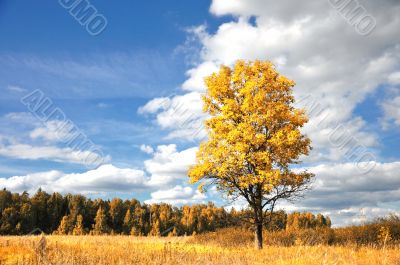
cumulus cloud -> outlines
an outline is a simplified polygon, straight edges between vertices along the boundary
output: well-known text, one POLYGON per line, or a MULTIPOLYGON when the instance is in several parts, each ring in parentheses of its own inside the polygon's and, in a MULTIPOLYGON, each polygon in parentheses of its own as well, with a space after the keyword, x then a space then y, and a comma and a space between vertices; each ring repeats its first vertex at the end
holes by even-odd
POLYGON ((195 190, 191 187, 185 186, 185 187, 178 185, 170 189, 159 190, 151 193, 151 199, 144 201, 147 203, 162 203, 160 202, 169 203, 175 205, 189 204, 200 203, 205 203, 207 198, 206 194, 201 193, 197 190, 195 190))
MULTIPOLYGON (((378 26, 367 36, 358 34, 356 29, 327 1, 316 1, 310 0, 298 2, 283 0, 277 4, 271 0, 213 0, 209 11, 216 16, 234 16, 230 20, 221 24, 215 32, 211 33, 202 25, 191 31, 190 40, 198 39, 201 47, 198 64, 187 71, 188 78, 182 85, 183 95, 170 97, 169 101, 190 97, 199 104, 198 108, 191 109, 193 118, 205 119, 200 107, 200 96, 205 90, 203 78, 216 70, 220 64, 232 65, 238 59, 260 59, 274 62, 279 72, 296 81, 296 86, 294 91, 298 107, 304 107, 310 115, 310 121, 303 130, 310 136, 314 148, 310 156, 304 160, 312 165, 320 165, 311 168, 317 175, 313 191, 306 195, 306 200, 289 209, 299 209, 330 212, 337 223, 351 222, 359 220, 357 209, 364 208, 365 214, 373 216, 384 213, 397 208, 382 206, 399 200, 399 184, 396 178, 399 163, 378 163, 366 174, 360 173, 358 164, 346 158, 346 154, 354 145, 372 152, 379 142, 378 136, 364 119, 363 113, 354 113, 357 106, 365 100, 367 96, 388 84, 394 86, 399 83, 400 51, 398 40, 400 33, 399 22, 400 2, 388 0, 377 2, 372 0, 360 1, 366 11, 375 18, 378 26), (348 136, 350 146, 344 146, 338 142, 337 132, 348 136), (315 103, 320 111, 315 112, 315 103)), ((169 130, 168 134, 183 140, 192 128, 186 126, 184 134, 176 121, 182 118, 168 108, 158 108, 153 112, 160 127, 169 130)), ((386 121, 398 122, 398 98, 391 98, 382 104, 386 121)))
POLYGON ((139 109, 139 113, 150 113, 155 115, 157 124, 163 129, 170 131, 165 139, 200 140, 206 138, 206 133, 204 129, 203 122, 206 116, 206 115, 202 110, 202 102, 200 93, 196 92, 191 92, 184 95, 178 95, 167 99, 163 98, 156 98, 150 101, 144 106, 139 109))
POLYGON ((188 168, 195 162, 195 158, 198 148, 196 147, 191 148, 180 151, 177 151, 177 148, 175 144, 168 145, 164 145, 158 146, 152 158, 144 162, 145 167, 147 172, 151 175, 150 184, 155 186, 166 185, 171 185, 171 183, 175 183, 177 181, 186 181, 188 168))
POLYGON ((208 76, 214 72, 218 71, 219 67, 214 62, 210 62, 209 61, 202 63, 195 68, 188 70, 186 74, 190 77, 189 79, 185 81, 182 85, 182 88, 185 90, 203 92, 204 90, 204 77, 208 76))
POLYGON ((339 123, 335 122, 331 112, 324 110, 323 117, 314 119, 311 117, 309 122, 303 130, 304 133, 311 136, 313 149, 310 153, 310 155, 301 159, 305 162, 309 162, 314 163, 328 161, 352 161, 356 152, 358 157, 365 156, 370 153, 370 158, 376 159, 377 156, 368 150, 367 147, 374 147, 378 145, 377 136, 372 132, 366 132, 361 129, 367 124, 361 117, 357 117, 353 118, 348 121, 339 123))
POLYGON ((382 208, 376 207, 364 207, 360 208, 354 207, 349 208, 333 212, 328 212, 324 213, 327 214, 335 221, 334 226, 344 226, 365 223, 379 217, 386 216, 393 214, 398 215, 398 209, 394 208, 380 207, 382 208))
MULTIPOLYGON (((268 59, 273 61, 281 73, 296 81, 295 95, 298 100, 310 96, 321 105, 324 111, 313 117, 305 129, 315 144, 311 161, 331 160, 340 161, 342 157, 340 151, 329 143, 329 131, 333 131, 337 125, 342 125, 367 148, 377 145, 376 135, 367 130, 368 125, 363 121, 363 117, 354 115, 355 107, 381 85, 390 82, 396 82, 399 66, 400 48, 397 37, 400 33, 400 28, 396 26, 400 19, 396 14, 400 11, 400 4, 387 0, 378 4, 374 1, 362 1, 363 6, 376 18, 378 25, 369 36, 363 36, 357 33, 328 1, 317 2, 309 0, 296 3, 285 0, 277 4, 271 0, 232 1, 222 0, 213 0, 209 11, 217 16, 232 15, 237 18, 221 24, 215 33, 208 33, 206 27, 201 26, 191 32, 196 35, 202 46, 199 65, 187 71, 188 79, 182 84, 182 89, 189 92, 193 98, 197 95, 192 92, 200 93, 205 90, 203 78, 215 70, 219 64, 231 65, 238 59, 268 59), (325 128, 312 125, 329 113, 329 120, 325 120, 325 128)), ((173 121, 160 123, 159 117, 169 116, 166 120, 175 121, 181 117, 168 109, 159 109, 157 120, 161 127, 166 128, 165 123, 174 125, 173 121)), ((185 127, 184 133, 178 125, 168 135, 184 138, 192 128, 185 127)), ((193 117, 205 119, 200 108, 191 110, 193 117)), ((310 112, 310 105, 299 104, 304 107, 310 112)))
POLYGON ((137 191, 143 191, 147 186, 148 179, 143 171, 129 168, 119 168, 109 164, 105 164, 96 169, 81 173, 74 173, 68 174, 58 171, 52 171, 29 174, 24 176, 15 176, 8 178, 0 178, 0 187, 4 187, 15 192, 27 191, 31 193, 35 192, 39 187, 48 192, 57 192, 66 193, 70 192, 74 193, 91 194, 99 194, 112 192, 115 193, 129 193, 137 191))
MULTIPOLYGON (((176 145, 160 145, 153 153, 153 157, 144 162, 144 170, 131 168, 120 168, 110 164, 102 165, 96 169, 87 171, 82 173, 65 173, 58 171, 52 171, 33 173, 22 176, 13 176, 9 178, 0 178, 0 188, 6 188, 16 192, 28 191, 33 192, 40 188, 50 192, 56 191, 65 193, 69 192, 86 194, 129 193, 136 191, 155 191, 152 195, 153 200, 159 202, 184 203, 185 201, 190 202, 199 202, 206 197, 189 187, 182 188, 179 184, 188 183, 187 171, 190 165, 194 163, 197 148, 189 148, 178 152, 176 145), (170 190, 173 191, 170 198, 168 195, 170 190)), ((27 146, 18 150, 18 157, 24 156, 28 159, 50 158, 46 156, 50 149, 40 149, 36 155, 35 148, 27 146)), ((10 155, 14 154, 11 148, 5 151, 0 148, 0 154, 8 153, 10 155)), ((51 150, 53 152, 50 156, 53 158, 58 156, 57 151, 51 150)), ((63 162, 69 152, 65 154, 59 155, 63 162)), ((74 162, 79 162, 74 156, 69 159, 74 162)), ((146 151, 151 147, 145 146, 146 151)))
POLYGON ((331 214, 335 224, 343 224, 346 222, 357 221, 360 213, 360 209, 371 209, 365 213, 367 219, 375 218, 378 213, 399 211, 399 207, 382 207, 382 205, 389 204, 397 204, 400 200, 400 180, 399 176, 400 168, 400 162, 395 162, 385 163, 375 162, 374 168, 366 173, 360 172, 361 165, 354 163, 324 164, 308 168, 308 170, 316 175, 314 183, 311 191, 307 193, 304 199, 296 203, 294 209, 307 210, 311 210, 315 212, 323 212, 331 214), (348 218, 351 213, 353 218, 348 218))
MULTIPOLYGON (((394 213, 400 214, 400 208, 397 206, 400 201, 400 180, 399 176, 400 168, 400 162, 380 163, 376 161, 373 169, 367 173, 360 173, 360 166, 355 163, 343 163, 325 164, 307 168, 307 170, 314 173, 315 177, 311 190, 307 192, 305 197, 298 201, 292 203, 285 201, 280 201, 277 206, 277 209, 283 209, 288 212, 299 211, 310 211, 316 213, 322 213, 330 216, 334 226, 340 226, 357 224, 394 213)), ((226 207, 228 210, 233 207, 236 209, 242 209, 249 206, 243 197, 226 207)))

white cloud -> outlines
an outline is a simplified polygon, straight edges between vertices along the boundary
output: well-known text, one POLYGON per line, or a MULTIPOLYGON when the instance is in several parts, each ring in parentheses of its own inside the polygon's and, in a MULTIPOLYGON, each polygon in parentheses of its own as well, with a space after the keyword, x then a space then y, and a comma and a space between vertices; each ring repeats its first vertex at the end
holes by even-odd
POLYGON ((74 134, 73 135, 74 131, 72 131, 73 126, 63 121, 57 120, 52 120, 44 123, 44 125, 36 128, 30 132, 30 137, 33 139, 43 139, 50 142, 58 142, 65 141, 70 138, 73 138, 74 134))
POLYGON ((154 149, 152 147, 148 145, 143 144, 140 146, 140 150, 148 154, 152 154, 154 151, 154 149))
POLYGON ((98 194, 111 192, 124 193, 130 193, 136 191, 143 191, 146 187, 148 179, 145 175, 143 171, 129 168, 118 168, 112 165, 109 164, 103 165, 96 169, 81 173, 76 173, 68 174, 58 171, 52 171, 29 174, 24 176, 15 176, 8 178, 0 178, 0 187, 4 187, 15 192, 27 191, 31 193, 35 192, 39 187, 48 192, 52 192, 94 194, 98 194))
MULTIPOLYGON (((188 78, 182 85, 182 91, 189 91, 178 99, 183 99, 187 94, 198 93, 197 99, 200 107, 200 94, 205 90, 203 78, 222 64, 231 65, 238 59, 250 59, 272 60, 276 65, 279 72, 296 81, 294 92, 298 100, 309 97, 319 105, 320 111, 314 113, 304 130, 310 137, 314 148, 311 156, 307 161, 320 165, 309 169, 317 174, 315 189, 306 195, 306 199, 295 205, 292 209, 299 209, 321 211, 331 214, 335 222, 341 224, 358 220, 357 209, 364 208, 367 215, 373 216, 386 213, 390 210, 400 211, 399 207, 390 207, 386 205, 400 200, 400 184, 396 175, 400 170, 399 162, 377 163, 373 170, 363 175, 357 169, 357 164, 347 163, 346 154, 349 149, 339 146, 332 135, 338 127, 351 137, 351 141, 368 150, 378 145, 378 137, 363 118, 364 113, 355 114, 354 110, 369 95, 386 84, 398 85, 400 62, 400 47, 398 43, 400 2, 388 0, 378 2, 371 0, 361 2, 367 11, 374 16, 378 24, 370 36, 361 36, 347 22, 328 1, 298 1, 284 0, 277 3, 271 0, 213 0, 210 9, 211 13, 218 16, 233 15, 235 18, 221 24, 214 33, 209 33, 205 27, 201 26, 191 32, 196 37, 188 36, 192 40, 198 38, 201 44, 199 64, 187 71, 188 78)), ((179 139, 189 139, 184 136, 190 134, 190 127, 185 127, 186 131, 182 132, 182 127, 176 126, 180 117, 168 108, 160 108, 155 111, 158 125, 179 139)), ((382 105, 387 120, 399 122, 397 98, 392 98, 382 105)), ((202 119, 206 118, 199 107, 191 110, 193 116, 202 119)), ((313 105, 303 101, 297 105, 304 108, 311 114, 313 105)), ((170 97, 171 101, 178 97, 170 97)))
MULTIPOLYGON (((335 226, 339 226, 356 224, 394 213, 400 214, 400 180, 399 176, 400 168, 400 161, 396 162, 386 163, 375 162, 375 166, 368 173, 361 173, 359 169, 364 166, 354 163, 348 163, 326 164, 307 168, 308 171, 315 174, 315 178, 311 190, 305 193, 305 197, 298 201, 291 203, 284 201, 278 201, 277 209, 283 209, 288 212, 297 211, 311 211, 315 213, 322 213, 330 216, 335 226)), ((248 206, 245 199, 241 198, 226 208, 229 209, 233 207, 237 209, 241 209, 248 206)))
POLYGON ((155 113, 161 109, 161 110, 167 108, 171 103, 169 98, 167 97, 162 97, 160 98, 156 98, 150 101, 143 106, 138 109, 138 113, 140 114, 144 114, 148 113, 152 114, 155 113))
MULTIPOLYGON (((398 178, 398 172, 400 172, 400 162, 382 163, 376 162, 375 167, 369 172, 365 174, 359 171, 360 166, 355 163, 327 164, 306 168, 311 172, 315 173, 316 176, 311 190, 305 193, 305 197, 298 201, 292 203, 287 201, 279 201, 276 209, 283 209, 288 212, 299 211, 310 211, 316 213, 321 213, 330 216, 334 226, 344 226, 357 224, 390 214, 400 214, 400 181, 398 178)), ((239 209, 249 207, 244 199, 241 198, 226 208, 229 209, 233 207, 239 209)))
POLYGON ((156 191, 151 193, 151 199, 144 201, 147 203, 162 203, 160 202, 168 203, 174 205, 190 204, 201 203, 205 203, 207 198, 206 194, 201 193, 197 190, 195 190, 191 187, 186 186, 184 187, 178 185, 170 189, 165 189, 156 191))
MULTIPOLYGON (((300 18, 307 16, 312 13, 318 16, 319 13, 317 11, 330 8, 329 2, 319 2, 305 1, 302 3, 299 2, 293 3, 293 1, 287 0, 280 1, 279 4, 275 4, 271 1, 248 0, 246 1, 238 0, 234 1, 226 0, 213 0, 210 9, 211 13, 218 16, 226 15, 243 16, 252 16, 269 17, 273 19, 285 19, 289 23, 300 18)), ((324 14, 320 14, 321 17, 324 14)))
POLYGON ((8 157, 16 159, 37 160, 43 160, 54 161, 64 163, 71 163, 89 166, 96 166, 111 161, 111 156, 103 154, 102 150, 97 146, 78 128, 70 121, 50 120, 45 122, 41 122, 29 112, 11 112, 0 118, 0 124, 4 126, 0 130, 0 156, 8 157))
MULTIPOLYGON (((221 24, 216 32, 209 34, 203 25, 190 32, 199 39, 202 46, 200 54, 200 63, 195 67, 187 71, 189 77, 182 85, 183 91, 194 91, 182 96, 170 98, 173 100, 183 100, 186 96, 195 98, 193 92, 198 93, 204 91, 203 78, 211 72, 220 64, 232 65, 237 59, 253 59, 273 60, 281 73, 295 80, 297 84, 294 90, 297 99, 310 96, 322 106, 323 112, 313 116, 305 129, 314 144, 312 161, 342 160, 343 154, 328 142, 329 132, 339 125, 343 125, 366 148, 375 147, 378 141, 376 135, 367 130, 368 124, 363 121, 363 117, 354 115, 354 110, 369 94, 377 89, 380 85, 397 80, 400 58, 400 48, 397 37, 400 33, 400 29, 397 25, 400 19, 397 15, 400 9, 400 4, 387 0, 378 5, 375 1, 364 1, 365 8, 373 14, 379 24, 369 36, 361 36, 336 12, 338 11, 327 2, 304 1, 297 3, 285 0, 277 4, 271 0, 230 1, 222 0, 214 0, 210 8, 211 13, 219 16, 226 15, 235 15, 237 19, 221 24), (324 123, 325 127, 313 126, 328 112, 330 121, 324 123), (255 16, 255 24, 248 19, 255 16)), ((195 130, 189 126, 176 126, 182 117, 167 108, 157 113, 157 122, 162 128, 171 130, 168 138, 193 139, 188 136, 195 130)), ((201 101, 197 95, 198 108, 189 109, 191 116, 201 120, 206 117, 201 110, 201 101)), ((309 110, 310 106, 299 104, 309 110)))
POLYGON ((11 112, 4 115, 4 118, 9 121, 20 124, 33 125, 38 125, 39 123, 39 121, 29 112, 11 112))
POLYGON ((391 99, 389 99, 383 102, 381 106, 384 112, 384 115, 382 123, 384 129, 388 129, 390 127, 390 123, 393 122, 395 125, 400 126, 400 96, 398 96, 391 99))
MULTIPOLYGON (((36 191, 40 187, 49 192, 56 191, 61 192, 84 193, 103 193, 118 192, 122 193, 136 191, 140 190, 149 192, 155 189, 159 189, 159 191, 154 193, 154 200, 170 199, 163 190, 172 188, 188 182, 187 171, 190 165, 194 164, 197 147, 186 149, 178 152, 175 145, 162 145, 157 147, 152 158, 145 161, 144 166, 145 170, 134 169, 130 168, 119 168, 110 164, 102 165, 96 169, 81 173, 65 173, 58 171, 53 171, 34 173, 21 176, 15 176, 8 178, 0 178, 0 188, 6 187, 7 189, 20 192, 26 190, 30 192, 36 191)), ((59 154, 57 150, 47 149, 36 149, 32 147, 25 146, 24 148, 20 147, 16 152, 19 158, 34 159, 48 158, 56 159, 56 157, 63 161, 69 158, 68 162, 81 162, 67 152, 59 154)), ((188 187, 186 188, 174 188, 174 198, 183 202, 184 199, 190 201, 200 200, 206 197, 188 187), (182 195, 178 194, 182 191, 182 195)), ((7 151, 10 156, 15 153, 10 147, 7 151)), ((0 154, 6 153, 6 150, 0 148, 0 154)))
MULTIPOLYGON (((302 210, 311 210, 315 212, 322 212, 330 214, 335 224, 343 224, 355 221, 359 218, 360 209, 367 208, 371 210, 366 214, 366 218, 370 219, 378 216, 379 213, 400 212, 400 208, 395 206, 400 202, 400 180, 399 176, 400 168, 400 162, 383 163, 375 162, 375 166, 369 172, 365 173, 359 171, 364 166, 356 163, 325 164, 309 168, 307 169, 316 175, 311 191, 307 192, 305 198, 295 204, 293 209, 302 210), (393 207, 384 206, 393 204, 393 207)), ((285 208, 288 208, 286 203, 285 208)))
POLYGON ((339 211, 329 212, 325 212, 334 220, 339 220, 333 225, 338 226, 344 226, 358 224, 367 222, 379 217, 387 216, 391 214, 399 215, 399 210, 394 208, 380 207, 363 207, 359 208, 355 207, 350 207, 352 208, 344 209, 339 211))
POLYGON ((190 165, 194 164, 195 160, 196 153, 198 149, 197 147, 186 149, 179 152, 176 148, 176 145, 172 144, 170 145, 164 145, 158 146, 154 154, 152 159, 146 160, 144 163, 146 171, 151 175, 150 184, 156 186, 167 186, 177 182, 178 181, 182 182, 187 182, 187 172, 190 165))
POLYGON ((87 151, 75 150, 69 147, 65 148, 61 148, 54 146, 34 146, 27 144, 23 144, 17 143, 11 144, 0 142, 0 155, 2 156, 19 159, 36 160, 46 160, 58 162, 68 163, 72 163, 90 166, 110 161, 112 157, 108 156, 104 156, 100 153, 86 150, 87 151))
POLYGON ((305 162, 343 161, 346 161, 352 158, 351 153, 354 147, 365 149, 364 153, 366 153, 369 147, 374 147, 378 145, 378 142, 374 133, 371 132, 367 133, 362 130, 366 123, 361 117, 355 117, 345 122, 339 123, 335 121, 335 114, 328 110, 324 110, 325 115, 320 115, 321 117, 325 117, 325 119, 316 118, 316 119, 311 118, 309 122, 304 128, 303 132, 311 136, 313 149, 310 153, 310 155, 301 159, 305 162))
POLYGON ((395 73, 391 73, 388 77, 388 82, 393 85, 397 85, 400 84, 400 72, 393 72, 395 73))
POLYGON ((211 62, 205 62, 194 68, 187 71, 187 75, 191 77, 183 83, 182 87, 184 90, 195 91, 203 92, 204 90, 204 77, 208 76, 214 72, 218 71, 219 68, 215 63, 211 62))
POLYGON ((206 134, 203 124, 204 119, 206 115, 202 110, 202 102, 200 93, 196 92, 191 92, 184 95, 178 95, 171 98, 156 98, 149 102, 143 107, 139 109, 140 114, 145 112, 155 114, 157 124, 162 128, 170 131, 165 139, 200 140, 205 138, 206 134))

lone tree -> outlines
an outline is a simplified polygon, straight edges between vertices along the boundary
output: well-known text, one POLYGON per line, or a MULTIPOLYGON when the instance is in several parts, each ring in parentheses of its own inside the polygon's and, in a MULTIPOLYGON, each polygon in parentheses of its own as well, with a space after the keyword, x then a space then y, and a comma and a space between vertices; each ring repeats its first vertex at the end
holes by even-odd
POLYGON ((308 155, 311 148, 309 138, 301 134, 300 129, 308 120, 304 110, 293 108, 294 98, 292 94, 292 88, 295 83, 277 72, 271 62, 261 61, 248 62, 239 60, 232 69, 226 66, 221 66, 220 71, 204 79, 208 90, 203 97, 204 111, 209 113, 211 117, 204 123, 208 133, 208 140, 200 144, 196 164, 190 168, 188 174, 192 183, 201 183, 200 188, 204 185, 216 185, 219 190, 225 192, 230 199, 244 198, 252 210, 251 220, 255 229, 255 239, 256 247, 261 249, 263 245, 263 225, 270 221, 276 202, 281 199, 291 200, 302 195, 303 191, 307 189, 313 174, 306 171, 294 170, 291 164, 298 164, 300 155, 308 155))

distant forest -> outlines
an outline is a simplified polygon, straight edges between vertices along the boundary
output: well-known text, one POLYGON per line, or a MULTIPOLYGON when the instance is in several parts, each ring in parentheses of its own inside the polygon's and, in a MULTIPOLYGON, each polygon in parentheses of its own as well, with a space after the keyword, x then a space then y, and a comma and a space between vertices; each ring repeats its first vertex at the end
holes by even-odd
MULTIPOLYGON (((70 234, 75 235, 92 234, 96 235, 103 234, 120 234, 140 236, 170 236, 189 235, 212 231, 221 228, 239 226, 251 228, 246 218, 249 214, 248 210, 237 211, 233 209, 228 211, 211 203, 177 207, 165 203, 157 204, 150 204, 140 203, 137 199, 125 200, 117 198, 110 200, 95 199, 93 200, 82 195, 74 195, 70 194, 64 195, 57 193, 48 194, 40 189, 31 197, 27 192, 19 193, 13 193, 3 188, 0 192, 0 235, 23 235, 42 231, 47 234, 70 234)), ((269 217, 271 221, 264 228, 271 231, 277 231, 291 228, 296 229, 320 228, 331 227, 330 218, 321 214, 315 215, 309 212, 288 214, 283 211, 278 211, 269 217)))

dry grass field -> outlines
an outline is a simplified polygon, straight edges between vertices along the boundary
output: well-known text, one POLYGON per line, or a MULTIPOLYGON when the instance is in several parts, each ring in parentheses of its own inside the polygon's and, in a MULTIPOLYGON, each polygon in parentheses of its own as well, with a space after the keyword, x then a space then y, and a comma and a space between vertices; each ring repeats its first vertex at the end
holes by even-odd
POLYGON ((392 246, 385 248, 346 246, 297 246, 289 247, 267 246, 261 251, 255 250, 252 245, 243 245, 228 244, 221 246, 212 242, 208 244, 202 243, 197 243, 194 237, 166 237, 162 238, 154 237, 110 236, 6 236, 0 238, 0 264, 61 264, 66 265, 73 264, 77 265, 114 264, 246 264, 386 264, 400 264, 400 248, 392 246))

